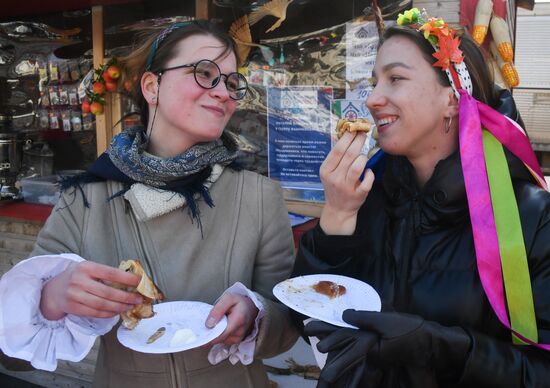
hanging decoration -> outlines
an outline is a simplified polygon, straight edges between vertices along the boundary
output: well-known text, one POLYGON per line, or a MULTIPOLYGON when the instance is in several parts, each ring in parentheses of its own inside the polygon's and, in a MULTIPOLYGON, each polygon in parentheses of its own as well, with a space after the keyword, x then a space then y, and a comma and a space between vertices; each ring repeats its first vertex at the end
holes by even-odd
POLYGON ((511 35, 507 24, 502 13, 506 11, 503 9, 498 12, 497 7, 503 8, 499 1, 485 0, 477 0, 477 4, 475 4, 475 11, 473 24, 471 30, 472 37, 479 46, 486 45, 493 59, 496 63, 496 71, 500 72, 505 84, 509 88, 513 88, 519 85, 519 78, 518 73, 513 63, 513 49, 511 41, 511 35), (492 39, 487 43, 489 35, 492 39))
POLYGON ((116 62, 116 58, 112 58, 106 63, 95 69, 91 70, 92 74, 92 78, 86 77, 88 80, 84 88, 86 96, 82 103, 82 112, 97 115, 102 114, 106 103, 105 98, 105 94, 108 92, 115 92, 119 89, 118 82, 121 75, 121 71, 116 62))
MULTIPOLYGON (((288 6, 293 0, 272 0, 256 8, 248 15, 244 15, 233 22, 229 29, 229 34, 234 40, 236 44, 239 66, 243 66, 246 62, 252 47, 256 47, 265 48, 262 45, 253 43, 250 27, 255 24, 268 15, 275 16, 277 20, 265 33, 273 31, 279 27, 286 18, 286 13, 288 6)), ((284 64, 284 55, 281 48, 280 62, 284 64)))
POLYGON ((255 24, 266 16, 270 15, 276 17, 277 21, 268 29, 267 28, 266 33, 273 31, 279 27, 286 18, 286 14, 288 6, 293 0, 273 0, 268 2, 252 11, 249 16, 249 22, 251 26, 255 24))
POLYGON ((260 44, 253 43, 249 25, 248 15, 245 15, 234 21, 230 27, 229 32, 230 35, 236 43, 239 66, 243 66, 245 64, 252 47, 262 47, 260 44))

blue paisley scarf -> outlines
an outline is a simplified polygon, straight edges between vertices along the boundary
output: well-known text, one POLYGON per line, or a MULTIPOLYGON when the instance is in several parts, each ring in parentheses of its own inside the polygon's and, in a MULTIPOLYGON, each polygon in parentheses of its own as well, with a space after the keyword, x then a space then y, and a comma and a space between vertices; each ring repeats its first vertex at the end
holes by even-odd
POLYGON ((147 143, 146 136, 141 127, 132 127, 114 137, 107 152, 112 163, 124 174, 134 181, 158 188, 162 188, 167 184, 198 173, 215 164, 228 165, 237 157, 235 144, 228 144, 221 139, 206 143, 200 143, 187 150, 183 153, 171 158, 162 158, 149 154, 144 150, 147 143), (228 146, 234 149, 229 150, 228 146))
POLYGON ((140 183, 163 190, 167 190, 179 193, 186 199, 190 216, 200 225, 200 213, 196 201, 201 198, 211 207, 215 206, 208 189, 204 184, 211 174, 213 165, 218 164, 235 169, 239 169, 234 161, 237 157, 238 149, 236 142, 228 135, 224 133, 220 139, 206 143, 199 143, 173 158, 161 158, 146 152, 147 138, 142 127, 137 126, 129 128, 114 137, 109 147, 92 165, 85 173, 72 177, 63 178, 60 184, 62 192, 72 187, 79 189, 84 198, 84 206, 90 207, 81 186, 87 183, 111 180, 123 183, 124 188, 106 200, 110 200, 124 194, 135 183, 140 183))

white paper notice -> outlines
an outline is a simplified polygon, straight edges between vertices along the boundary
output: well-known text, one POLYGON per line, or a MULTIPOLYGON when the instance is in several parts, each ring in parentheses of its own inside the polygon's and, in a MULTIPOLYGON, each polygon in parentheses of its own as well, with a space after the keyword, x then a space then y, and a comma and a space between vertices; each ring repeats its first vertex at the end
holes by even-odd
POLYGON ((377 28, 375 22, 351 22, 346 24, 346 34, 345 38, 346 46, 346 99, 351 100, 366 100, 372 89, 369 79, 372 75, 372 71, 374 66, 379 38, 377 28))

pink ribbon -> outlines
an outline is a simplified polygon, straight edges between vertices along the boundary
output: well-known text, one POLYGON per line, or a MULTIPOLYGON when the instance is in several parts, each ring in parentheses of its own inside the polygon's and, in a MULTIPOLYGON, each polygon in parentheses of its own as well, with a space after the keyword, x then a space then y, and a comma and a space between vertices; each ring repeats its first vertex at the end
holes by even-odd
POLYGON ((488 129, 497 139, 504 146, 524 163, 541 187, 548 191, 547 184, 532 148, 522 128, 517 123, 488 106, 476 100, 468 94, 468 98, 477 104, 477 106, 483 127, 488 129))
POLYGON ((459 146, 474 240, 478 270, 482 285, 489 301, 499 320, 519 338, 525 342, 550 351, 550 344, 536 344, 511 328, 506 309, 500 254, 487 174, 483 146, 481 126, 485 128, 511 152, 524 163, 541 187, 548 190, 546 182, 527 138, 519 126, 498 112, 486 105, 476 100, 463 90, 459 90, 460 95, 459 120, 459 146))

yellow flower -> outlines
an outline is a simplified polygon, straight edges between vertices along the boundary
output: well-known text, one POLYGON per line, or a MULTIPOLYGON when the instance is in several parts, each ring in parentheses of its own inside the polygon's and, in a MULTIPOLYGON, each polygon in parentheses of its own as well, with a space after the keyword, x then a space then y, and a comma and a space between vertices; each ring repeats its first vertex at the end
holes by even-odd
POLYGON ((404 14, 399 13, 401 14, 398 15, 397 24, 400 25, 412 24, 417 23, 420 16, 420 12, 418 8, 413 8, 405 11, 404 14))
POLYGON ((404 15, 400 13, 398 16, 397 20, 397 24, 399 25, 403 25, 404 19, 404 15))

